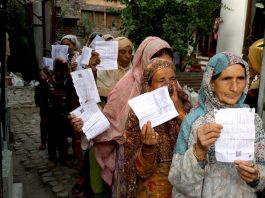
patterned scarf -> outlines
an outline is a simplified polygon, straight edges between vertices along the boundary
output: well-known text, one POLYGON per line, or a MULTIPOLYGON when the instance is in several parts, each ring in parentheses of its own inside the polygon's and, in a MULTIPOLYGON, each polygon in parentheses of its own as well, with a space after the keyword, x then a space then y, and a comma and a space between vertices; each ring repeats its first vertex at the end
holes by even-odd
POLYGON ((199 117, 203 116, 212 108, 220 109, 229 107, 231 107, 227 105, 219 102, 214 96, 214 94, 211 89, 210 82, 213 76, 219 74, 228 67, 235 64, 241 64, 245 68, 246 72, 246 76, 247 82, 242 95, 238 102, 237 101, 236 107, 240 108, 241 107, 246 107, 249 105, 244 104, 244 100, 245 100, 248 89, 249 73, 249 68, 247 63, 243 59, 236 55, 232 53, 228 52, 222 52, 224 53, 219 53, 212 57, 208 63, 205 70, 201 87, 198 96, 199 102, 198 106, 191 111, 185 118, 181 125, 177 142, 175 148, 175 153, 184 154, 188 148, 189 139, 192 125, 194 121, 198 119, 199 117))

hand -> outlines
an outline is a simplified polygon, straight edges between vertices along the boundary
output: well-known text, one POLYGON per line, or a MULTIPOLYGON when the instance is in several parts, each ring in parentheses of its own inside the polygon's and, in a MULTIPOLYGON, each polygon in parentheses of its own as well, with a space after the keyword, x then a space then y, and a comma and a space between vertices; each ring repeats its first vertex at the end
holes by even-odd
POLYGON ((249 183, 254 182, 259 180, 259 167, 255 164, 253 162, 249 161, 236 160, 234 163, 235 163, 237 171, 239 175, 245 182, 249 183))
POLYGON ((71 66, 71 71, 75 71, 77 67, 77 62, 72 62, 70 68, 71 66))
POLYGON ((95 66, 99 64, 100 62, 100 58, 98 53, 94 51, 91 52, 91 57, 88 64, 90 66, 95 66))
POLYGON ((221 131, 222 127, 223 129, 222 125, 214 123, 211 123, 203 125, 197 129, 197 137, 196 150, 200 155, 206 155, 210 145, 211 145, 219 138, 221 131))
POLYGON ((143 144, 148 145, 154 145, 159 143, 159 134, 151 127, 151 123, 149 120, 147 123, 143 125, 141 132, 141 139, 143 144))
POLYGON ((87 66, 85 67, 87 68, 91 68, 95 79, 96 79, 97 75, 97 71, 96 64, 97 66, 100 62, 99 54, 97 52, 93 51, 91 53, 91 57, 87 66))
POLYGON ((171 99, 172 100, 177 111, 177 112, 182 113, 180 112, 185 112, 185 110, 183 106, 182 101, 179 99, 177 91, 177 86, 176 82, 172 83, 171 83, 168 88, 169 88, 169 92, 171 99))
POLYGON ((76 132, 82 132, 83 123, 82 119, 77 117, 74 115, 69 115, 68 118, 70 122, 70 123, 73 127, 73 130, 76 132))

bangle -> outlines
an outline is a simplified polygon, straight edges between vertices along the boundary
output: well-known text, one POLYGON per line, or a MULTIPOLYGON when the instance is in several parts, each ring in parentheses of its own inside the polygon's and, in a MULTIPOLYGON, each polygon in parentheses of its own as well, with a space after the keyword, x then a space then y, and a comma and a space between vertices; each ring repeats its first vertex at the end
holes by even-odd
POLYGON ((193 153, 195 157, 197 160, 198 161, 200 162, 205 160, 206 159, 206 155, 201 156, 200 154, 199 156, 196 150, 196 144, 194 144, 193 147, 193 153))

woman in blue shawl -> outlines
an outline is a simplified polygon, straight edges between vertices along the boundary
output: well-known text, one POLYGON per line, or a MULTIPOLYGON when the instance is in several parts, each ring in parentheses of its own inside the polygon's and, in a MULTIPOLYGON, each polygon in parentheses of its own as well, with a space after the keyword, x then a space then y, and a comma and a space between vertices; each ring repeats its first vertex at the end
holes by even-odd
POLYGON ((249 161, 237 160, 233 163, 226 163, 217 161, 215 157, 215 148, 214 144, 219 137, 223 126, 214 122, 214 109, 249 107, 244 102, 248 88, 249 70, 247 63, 237 56, 231 53, 226 52, 219 53, 212 57, 206 67, 199 95, 199 104, 186 117, 181 126, 169 174, 169 180, 173 187, 172 197, 248 197, 256 197, 256 191, 260 191, 264 189, 265 185, 265 136, 261 119, 256 113, 255 118, 255 126, 254 161, 249 161))

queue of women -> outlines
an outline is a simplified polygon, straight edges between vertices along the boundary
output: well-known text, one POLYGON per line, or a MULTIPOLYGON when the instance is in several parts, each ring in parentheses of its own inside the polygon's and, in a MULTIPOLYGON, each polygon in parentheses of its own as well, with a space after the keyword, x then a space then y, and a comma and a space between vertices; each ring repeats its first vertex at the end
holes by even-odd
MULTIPOLYGON (((218 53, 211 58, 206 66, 199 94, 199 103, 192 107, 187 95, 182 89, 176 78, 176 69, 173 63, 173 53, 169 43, 157 37, 149 36, 142 42, 133 55, 133 46, 131 41, 125 37, 112 38, 118 42, 118 70, 106 71, 97 71, 96 66, 100 61, 100 57, 96 52, 92 52, 92 58, 86 67, 93 69, 100 95, 105 102, 102 107, 102 111, 110 123, 110 128, 95 138, 90 143, 90 147, 85 149, 84 156, 81 149, 81 138, 83 123, 81 119, 72 115, 67 117, 74 132, 75 150, 83 161, 83 165, 81 169, 80 179, 73 188, 73 193, 79 193, 86 189, 89 195, 89 192, 100 193, 106 184, 109 188, 109 197, 158 197, 162 198, 175 197, 256 197, 258 192, 264 191, 265 185, 265 136, 261 119, 256 113, 254 122, 255 128, 254 160, 236 160, 232 162, 221 162, 216 159, 215 152, 215 144, 222 133, 223 125, 215 121, 214 114, 215 110, 230 108, 245 108, 249 106, 244 103, 249 86, 249 68, 247 63, 240 57, 230 52, 218 53), (167 85, 171 99, 178 113, 178 116, 153 128, 149 120, 140 129, 139 120, 128 104, 129 100, 140 95, 154 90, 167 85)), ((68 62, 72 71, 76 69, 75 60, 76 48, 71 48, 72 52, 68 62)), ((77 42, 73 42, 70 36, 62 38, 62 44, 77 46, 77 42)), ((72 95, 72 108, 77 106, 76 96, 72 95)), ((109 34, 105 38, 112 39, 109 34)))

